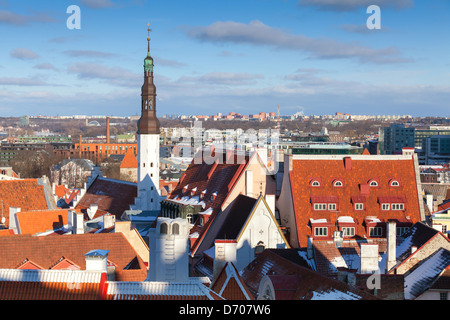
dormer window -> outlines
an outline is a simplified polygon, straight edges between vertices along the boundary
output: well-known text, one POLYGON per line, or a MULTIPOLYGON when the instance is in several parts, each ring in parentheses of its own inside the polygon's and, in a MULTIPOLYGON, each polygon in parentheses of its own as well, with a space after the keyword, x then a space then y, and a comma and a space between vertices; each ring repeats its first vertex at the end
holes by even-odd
POLYGON ((206 190, 205 190, 201 192, 200 197, 202 199, 204 199, 206 192, 206 190))
POLYGON ((343 187, 343 185, 342 181, 338 180, 335 180, 333 185, 335 186, 333 187, 343 187))
POLYGON ((378 182, 374 180, 372 180, 371 182, 370 180, 369 186, 373 187, 377 187, 378 186, 378 182))
POLYGON ((185 187, 184 185, 183 192, 186 193, 188 189, 188 185, 186 185, 185 187))
POLYGON ((317 178, 313 178, 309 179, 309 186, 312 187, 319 187, 323 184, 321 184, 321 179, 316 177, 317 178))
POLYGON ((390 181, 390 186, 392 187, 396 187, 400 186, 400 184, 398 180, 397 180, 394 179, 390 181))

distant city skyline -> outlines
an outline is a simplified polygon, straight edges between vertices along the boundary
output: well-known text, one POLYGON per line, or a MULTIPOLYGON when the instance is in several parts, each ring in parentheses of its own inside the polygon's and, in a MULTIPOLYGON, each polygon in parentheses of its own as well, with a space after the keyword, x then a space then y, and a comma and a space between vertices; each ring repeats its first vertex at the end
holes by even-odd
POLYGON ((279 104, 281 115, 291 115, 299 112, 305 115, 325 115, 340 112, 356 115, 379 115, 450 116, 450 43, 448 39, 450 2, 445 0, 371 0, 354 1, 304 0, 180 1, 108 0, 22 1, 0 0, 0 31, 3 35, 0 53, 0 116, 74 115, 78 114, 116 116, 140 115, 140 91, 143 81, 143 62, 147 49, 147 23, 151 22, 151 53, 154 58, 158 116, 174 114, 191 115, 209 115, 233 112, 249 115, 261 112, 276 112, 279 104), (370 15, 366 12, 368 5, 378 5, 381 10, 381 30, 369 30, 365 24, 370 15), (68 30, 66 23, 70 15, 66 11, 71 4, 81 8, 81 30, 68 30))

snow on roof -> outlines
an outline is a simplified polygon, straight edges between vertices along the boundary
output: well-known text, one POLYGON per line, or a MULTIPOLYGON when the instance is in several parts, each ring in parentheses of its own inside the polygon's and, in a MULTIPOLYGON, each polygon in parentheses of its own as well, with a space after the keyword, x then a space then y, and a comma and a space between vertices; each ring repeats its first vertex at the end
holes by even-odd
POLYGON ((343 223, 353 223, 355 222, 353 218, 349 216, 340 216, 342 217, 338 217, 338 222, 343 223))
POLYGON ((327 223, 327 219, 316 219, 310 218, 310 222, 313 223, 327 223))
POLYGON ((313 296, 310 300, 358 300, 362 299, 362 297, 348 291, 345 292, 334 289, 328 291, 314 292, 313 291, 313 296))
POLYGON ((432 255, 427 259, 418 267, 404 278, 404 287, 405 299, 413 299, 417 297, 430 287, 433 281, 442 271, 445 268, 449 265, 450 261, 450 253, 448 250, 441 248, 432 255))

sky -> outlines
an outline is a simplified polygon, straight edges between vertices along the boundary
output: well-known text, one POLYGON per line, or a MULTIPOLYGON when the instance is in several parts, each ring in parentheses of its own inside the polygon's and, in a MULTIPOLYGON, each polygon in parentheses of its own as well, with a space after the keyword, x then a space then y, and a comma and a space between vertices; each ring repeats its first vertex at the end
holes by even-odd
POLYGON ((362 115, 450 116, 450 0, 196 0, 132 1, 114 0, 0 0, 0 117, 31 115, 86 115, 131 116, 140 114, 140 92, 143 81, 143 62, 147 52, 147 23, 151 25, 151 54, 155 62, 154 74, 157 91, 157 115, 209 115, 234 112, 248 115, 261 112, 276 112, 279 104, 281 114, 327 115, 339 112, 362 115), (67 11, 73 5, 79 6, 80 29, 68 28, 73 19, 73 11, 67 11), (370 5, 379 6, 379 20, 373 11, 367 11, 370 5), (368 29, 368 23, 379 22, 380 29, 368 29))

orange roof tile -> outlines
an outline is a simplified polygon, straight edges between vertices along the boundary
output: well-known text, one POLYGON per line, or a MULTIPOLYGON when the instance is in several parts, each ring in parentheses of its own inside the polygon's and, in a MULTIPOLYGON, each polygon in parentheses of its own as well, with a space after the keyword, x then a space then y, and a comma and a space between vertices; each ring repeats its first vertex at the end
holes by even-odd
MULTIPOLYGON (((351 157, 325 157, 293 156, 292 169, 290 173, 290 182, 298 233, 298 240, 301 247, 305 247, 307 243, 307 237, 312 235, 310 219, 321 220, 325 219, 334 228, 339 217, 349 216, 357 220, 356 236, 365 237, 366 233, 364 222, 366 217, 373 216, 384 222, 391 218, 400 221, 409 221, 410 226, 421 220, 421 214, 415 168, 413 158, 394 158, 364 155, 351 157), (314 210, 313 199, 317 201, 317 197, 333 197, 337 198, 335 210, 314 210), (404 202, 404 210, 382 210, 380 202, 386 200, 404 202), (363 210, 355 210, 355 205, 352 200, 362 196, 363 190, 365 199, 363 210), (310 184, 312 177, 321 181, 320 186, 315 187, 310 184), (400 185, 394 187, 389 184, 392 179, 400 180, 400 185), (378 186, 370 187, 367 183, 372 179, 378 181, 378 186), (339 180, 344 182, 342 187, 335 186, 333 182, 339 180)), ((329 230, 327 237, 331 238, 334 230, 329 230)))
POLYGON ((45 269, 49 269, 55 266, 64 257, 68 259, 75 265, 79 266, 83 270, 86 268, 85 255, 89 251, 97 249, 108 250, 108 260, 115 264, 116 280, 121 281, 142 281, 146 279, 147 275, 147 269, 139 256, 122 233, 103 233, 95 234, 87 233, 89 234, 39 237, 27 235, 18 235, 7 237, 0 237, 0 269, 15 269, 27 259, 40 266, 45 269))
POLYGON ((16 214, 18 222, 18 227, 21 234, 28 234, 33 235, 44 232, 61 228, 68 223, 68 209, 62 209, 60 210, 46 210, 38 211, 20 212, 16 214))
POLYGON ((130 148, 129 148, 126 153, 124 157, 120 166, 120 168, 137 168, 138 166, 138 162, 136 157, 132 149, 130 148))
POLYGON ((3 215, 6 219, 5 225, 9 227, 9 207, 16 207, 21 208, 21 211, 43 210, 50 209, 47 203, 43 186, 38 184, 38 179, 25 179, 23 180, 0 181, 0 199, 3 204, 3 215))

